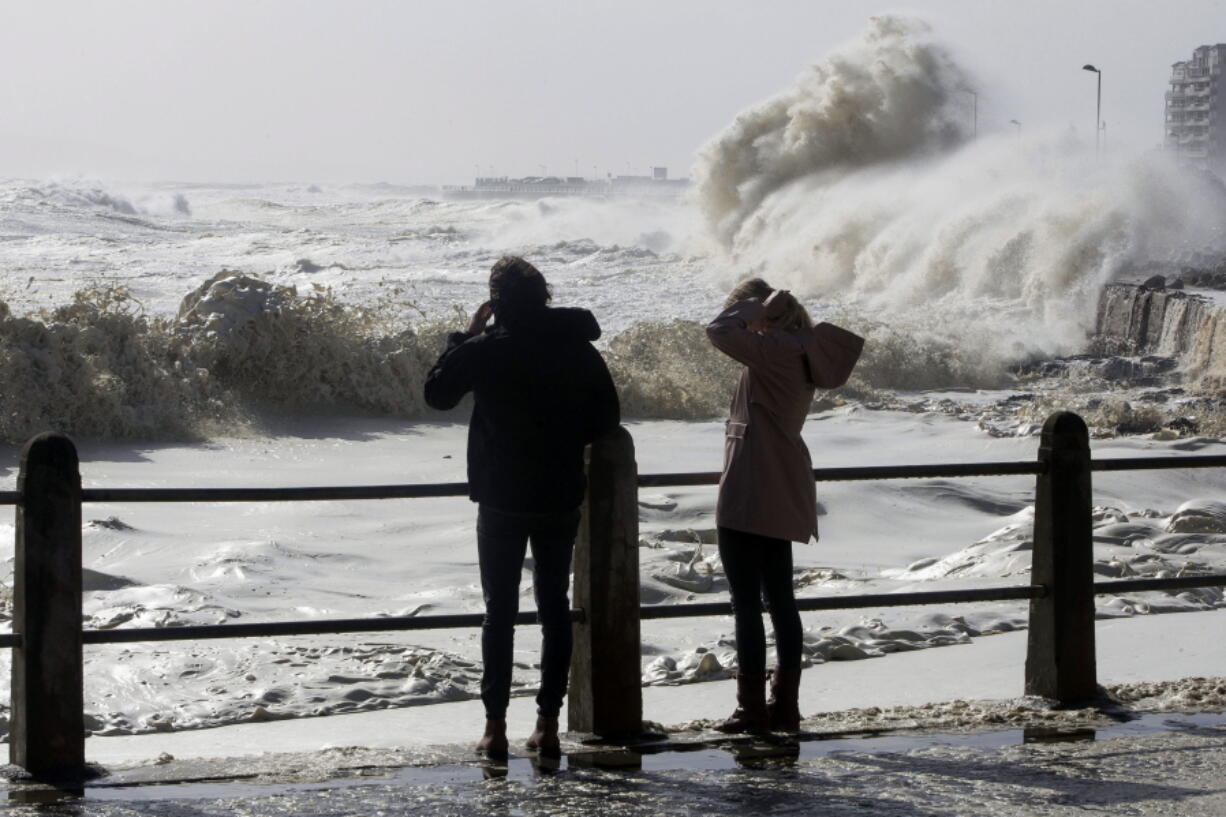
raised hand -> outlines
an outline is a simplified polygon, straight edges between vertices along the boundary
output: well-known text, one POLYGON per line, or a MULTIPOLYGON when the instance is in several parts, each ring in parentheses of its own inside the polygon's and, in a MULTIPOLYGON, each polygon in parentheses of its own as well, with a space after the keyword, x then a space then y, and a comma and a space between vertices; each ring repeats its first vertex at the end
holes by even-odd
POLYGON ((472 316, 467 331, 469 335, 477 335, 482 333, 493 314, 492 304, 487 301, 479 306, 472 316))

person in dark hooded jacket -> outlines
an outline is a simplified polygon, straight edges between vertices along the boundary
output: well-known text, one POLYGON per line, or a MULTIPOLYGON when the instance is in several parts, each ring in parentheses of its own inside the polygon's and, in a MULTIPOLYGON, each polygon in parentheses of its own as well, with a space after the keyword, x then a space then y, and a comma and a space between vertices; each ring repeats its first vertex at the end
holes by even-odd
POLYGON ((482 633, 483 676, 480 688, 488 722, 478 750, 497 757, 508 753, 505 718, 511 687, 514 620, 518 612, 519 582, 528 543, 532 548, 534 589, 542 635, 541 680, 536 728, 526 745, 548 755, 559 752, 558 716, 567 685, 572 646, 568 592, 570 563, 585 489, 584 446, 618 426, 620 404, 604 360, 591 344, 601 333, 595 317, 588 310, 549 307, 550 293, 543 275, 524 259, 507 255, 493 266, 490 277, 490 300, 477 309, 466 332, 455 332, 425 382, 425 402, 437 409, 451 409, 470 391, 475 396, 468 437, 469 498, 478 503, 477 539, 480 570, 486 610, 482 633))

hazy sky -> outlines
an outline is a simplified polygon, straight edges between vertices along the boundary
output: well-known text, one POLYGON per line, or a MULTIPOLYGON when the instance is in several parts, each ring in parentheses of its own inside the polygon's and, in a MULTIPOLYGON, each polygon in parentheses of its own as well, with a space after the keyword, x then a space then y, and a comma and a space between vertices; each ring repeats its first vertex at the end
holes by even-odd
POLYGON ((1086 137, 1093 135, 1095 77, 1080 67, 1091 62, 1103 70, 1103 112, 1110 147, 1145 148, 1162 142, 1163 95, 1171 64, 1202 44, 1226 41, 1226 0, 922 0, 904 5, 818 0, 480 0, 376 2, 372 0, 212 0, 195 3, 160 0, 12 2, 0 8, 0 176, 52 176, 219 181, 292 180, 459 183, 492 171, 500 175, 642 173, 655 164, 684 176, 695 150, 747 106, 788 86, 801 69, 862 30, 869 15, 896 11, 925 19, 978 79, 980 133, 1048 125, 1075 126, 1086 137))

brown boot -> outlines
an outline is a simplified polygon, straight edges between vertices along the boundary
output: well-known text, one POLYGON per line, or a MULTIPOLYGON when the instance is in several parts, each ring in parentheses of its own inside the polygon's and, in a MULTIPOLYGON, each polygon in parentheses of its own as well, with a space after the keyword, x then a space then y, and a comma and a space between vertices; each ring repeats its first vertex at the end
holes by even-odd
POLYGON ((800 718, 798 703, 799 684, 801 672, 800 668, 784 669, 776 668, 771 672, 770 685, 770 696, 766 704, 769 727, 771 731, 795 732, 799 730, 800 718))
POLYGON ((508 741, 506 735, 506 719, 487 719, 484 734, 476 746, 476 751, 491 758, 502 759, 508 757, 508 741))
POLYGON ((716 724, 714 728, 719 731, 729 733, 759 733, 768 731, 768 723, 765 700, 765 674, 748 675, 739 673, 736 677, 737 683, 737 707, 730 717, 716 724))
POLYGON ((548 717, 538 716, 534 731, 525 744, 528 749, 536 750, 541 755, 547 757, 560 757, 559 721, 557 717, 548 717))

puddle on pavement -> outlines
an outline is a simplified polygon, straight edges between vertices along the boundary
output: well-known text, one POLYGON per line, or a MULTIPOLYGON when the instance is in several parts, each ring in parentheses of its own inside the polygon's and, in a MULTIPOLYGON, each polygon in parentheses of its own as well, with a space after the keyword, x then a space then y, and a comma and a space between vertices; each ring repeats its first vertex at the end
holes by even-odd
POLYGON ((1077 742, 1176 731, 1226 736, 1226 713, 1177 714, 1155 713, 1098 728, 1031 728, 957 734, 910 734, 860 735, 740 738, 688 744, 675 742, 603 749, 593 746, 557 760, 532 757, 514 757, 503 763, 485 761, 432 766, 375 768, 358 771, 355 776, 308 783, 235 780, 171 783, 128 783, 99 781, 82 788, 63 789, 15 783, 9 784, 9 802, 42 803, 80 798, 99 801, 191 799, 218 799, 251 796, 258 792, 307 792, 376 785, 399 787, 451 786, 473 785, 507 778, 528 785, 543 778, 595 770, 607 773, 689 770, 784 769, 841 752, 876 754, 902 753, 933 746, 968 747, 989 749, 1024 743, 1077 742))

